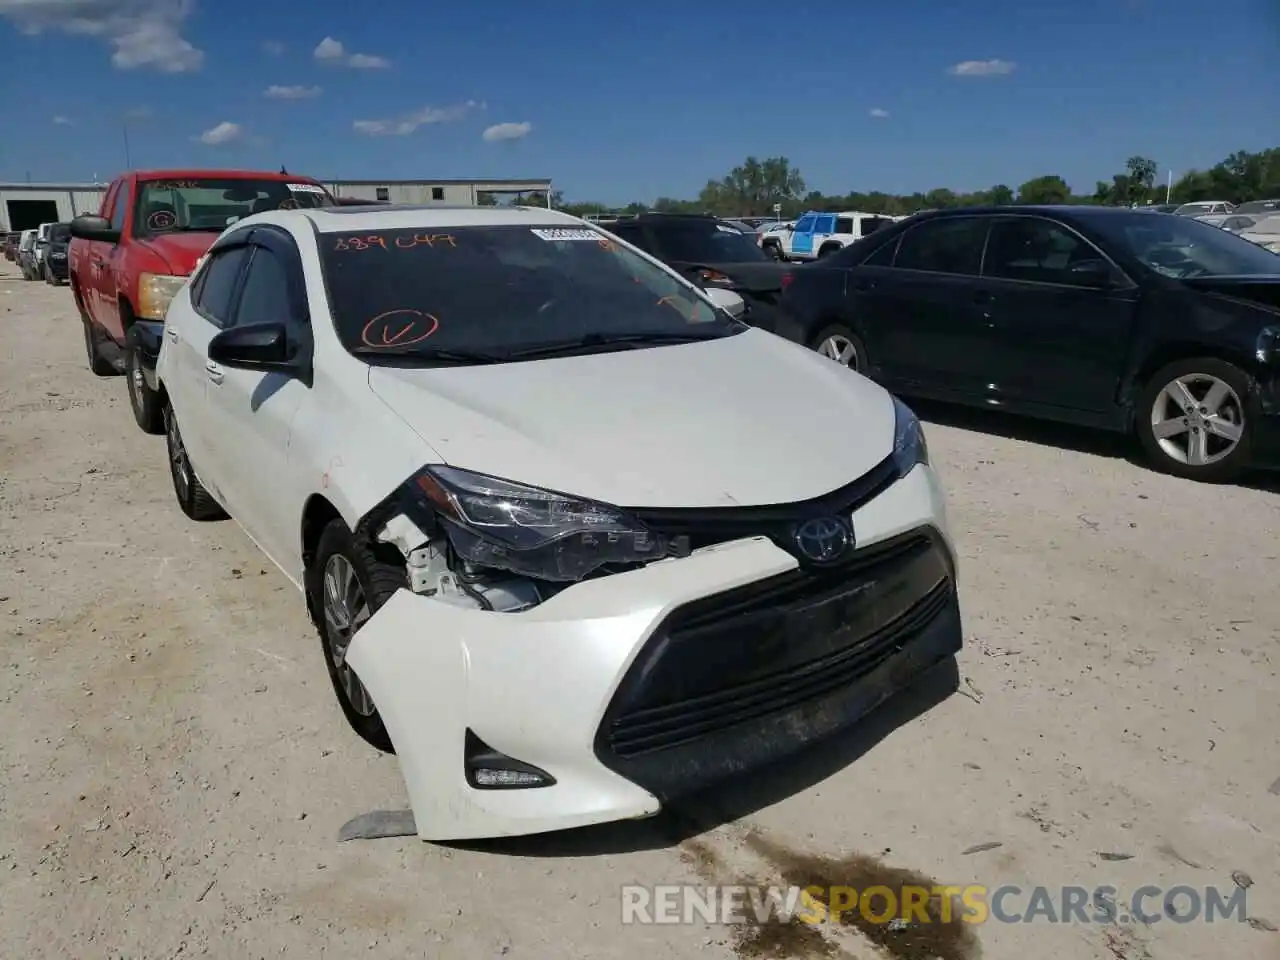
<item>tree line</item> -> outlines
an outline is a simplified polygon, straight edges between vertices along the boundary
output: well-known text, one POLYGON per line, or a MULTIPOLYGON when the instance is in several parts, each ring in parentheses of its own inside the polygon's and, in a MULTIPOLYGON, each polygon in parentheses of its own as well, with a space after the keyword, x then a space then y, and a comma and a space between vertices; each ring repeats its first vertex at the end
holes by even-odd
MULTIPOLYGON (((1092 194, 1076 194, 1060 175, 1043 175, 1031 179, 1015 188, 1002 183, 976 192, 959 192, 943 187, 907 195, 855 191, 841 195, 828 195, 809 189, 801 173, 785 156, 762 159, 750 156, 720 179, 709 179, 695 200, 660 197, 650 204, 634 202, 620 209, 593 202, 567 202, 559 190, 551 194, 551 206, 579 216, 595 213, 692 212, 725 216, 771 216, 777 203, 784 217, 793 218, 810 209, 845 210, 902 215, 922 210, 977 205, 1042 204, 1093 204, 1125 206, 1167 202, 1182 203, 1203 200, 1224 200, 1236 203, 1252 200, 1280 198, 1280 147, 1258 152, 1237 151, 1207 170, 1190 170, 1174 181, 1171 191, 1166 183, 1157 183, 1158 163, 1144 156, 1134 156, 1108 181, 1098 181, 1092 194)), ((515 196, 510 202, 545 205, 544 193, 515 196)), ((481 197, 481 203, 496 204, 497 197, 481 197)))

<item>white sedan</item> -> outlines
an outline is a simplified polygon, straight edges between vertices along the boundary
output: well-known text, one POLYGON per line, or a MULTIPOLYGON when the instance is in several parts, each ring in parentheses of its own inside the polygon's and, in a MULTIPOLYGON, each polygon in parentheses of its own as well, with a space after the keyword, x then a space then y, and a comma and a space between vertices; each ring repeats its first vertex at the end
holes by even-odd
POLYGON ((175 496, 192 519, 232 516, 305 595, 339 704, 353 728, 370 743, 397 753, 420 837, 439 840, 526 834, 654 814, 672 798, 775 759, 851 724, 897 690, 954 656, 962 643, 954 558, 941 493, 917 418, 884 389, 804 348, 745 325, 664 265, 581 220, 541 208, 332 208, 259 214, 229 227, 169 308, 157 368, 175 496))

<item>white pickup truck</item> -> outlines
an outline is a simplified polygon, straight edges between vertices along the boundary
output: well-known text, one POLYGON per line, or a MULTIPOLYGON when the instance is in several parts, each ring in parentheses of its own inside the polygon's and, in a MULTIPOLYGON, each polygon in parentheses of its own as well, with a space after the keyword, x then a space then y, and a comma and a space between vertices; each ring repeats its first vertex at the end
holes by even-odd
POLYGON ((812 211, 801 216, 791 225, 781 225, 764 233, 760 241, 761 248, 779 260, 815 260, 833 253, 881 228, 902 218, 854 211, 832 213, 812 211))

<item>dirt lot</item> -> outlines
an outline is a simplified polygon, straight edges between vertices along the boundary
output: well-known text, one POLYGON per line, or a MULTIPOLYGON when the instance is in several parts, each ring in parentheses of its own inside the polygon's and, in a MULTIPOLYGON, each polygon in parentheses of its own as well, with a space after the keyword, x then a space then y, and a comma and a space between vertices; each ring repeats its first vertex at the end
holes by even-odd
POLYGON ((69 291, 21 281, 0 264, 0 629, 1 633, 0 957, 512 957, 520 958, 875 957, 1149 960, 1280 957, 1280 682, 1276 678, 1280 596, 1275 587, 1280 508, 1275 485, 1217 489, 1159 477, 1125 460, 1123 446, 1085 434, 926 409, 932 453, 948 485, 960 553, 967 642, 956 695, 934 683, 883 712, 847 741, 656 821, 508 844, 451 848, 402 839, 337 843, 338 828, 357 813, 406 805, 395 760, 374 755, 345 727, 299 596, 232 523, 191 525, 173 503, 162 438, 144 436, 131 421, 123 381, 90 374, 69 291), (792 881, 867 884, 902 869, 945 883, 1023 886, 1005 910, 1024 911, 1031 886, 1112 884, 1124 892, 1146 885, 1232 888, 1232 871, 1243 871, 1251 922, 1054 925, 1044 921, 889 933, 883 955, 852 929, 620 926, 622 884, 792 881))

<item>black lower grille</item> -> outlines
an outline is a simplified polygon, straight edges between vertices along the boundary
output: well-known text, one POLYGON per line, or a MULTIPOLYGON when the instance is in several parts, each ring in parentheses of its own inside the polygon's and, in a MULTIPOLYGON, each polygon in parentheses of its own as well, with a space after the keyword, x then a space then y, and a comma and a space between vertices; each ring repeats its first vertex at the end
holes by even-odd
POLYGON ((844 708, 823 705, 871 702, 857 690, 871 676, 883 687, 883 666, 904 657, 914 662, 913 643, 928 635, 927 646, 952 653, 960 641, 951 557, 937 533, 921 531, 858 551, 852 562, 834 570, 800 570, 696 601, 673 612, 659 627, 634 662, 609 707, 597 735, 596 750, 603 763, 637 782, 668 790, 678 776, 696 777, 709 766, 739 768, 732 755, 739 747, 753 755, 774 748, 761 745, 822 727, 844 708), (768 737, 751 733, 763 725, 775 727, 768 737))

